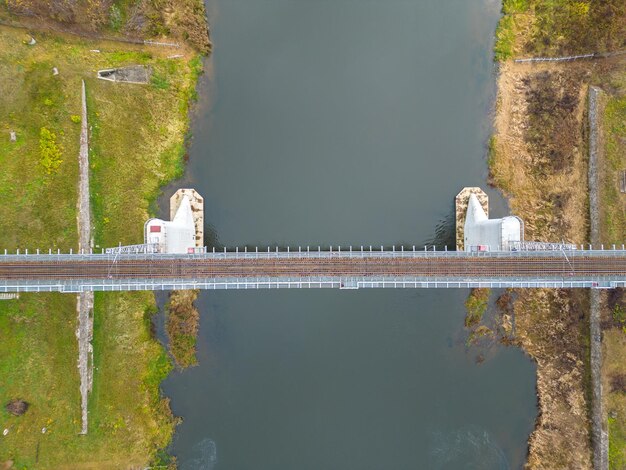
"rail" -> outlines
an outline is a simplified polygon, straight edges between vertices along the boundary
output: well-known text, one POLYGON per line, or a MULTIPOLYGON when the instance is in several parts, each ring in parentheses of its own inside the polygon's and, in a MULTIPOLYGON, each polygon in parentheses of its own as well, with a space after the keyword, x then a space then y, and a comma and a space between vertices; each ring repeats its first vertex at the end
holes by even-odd
POLYGON ((468 287, 595 288, 626 287, 626 250, 582 250, 531 252, 522 251, 504 252, 470 252, 415 250, 385 251, 350 250, 246 251, 232 251, 176 255, 170 254, 128 254, 124 253, 86 254, 14 254, 0 255, 0 292, 31 292, 54 291, 65 292, 135 290, 303 288, 464 288, 468 287))

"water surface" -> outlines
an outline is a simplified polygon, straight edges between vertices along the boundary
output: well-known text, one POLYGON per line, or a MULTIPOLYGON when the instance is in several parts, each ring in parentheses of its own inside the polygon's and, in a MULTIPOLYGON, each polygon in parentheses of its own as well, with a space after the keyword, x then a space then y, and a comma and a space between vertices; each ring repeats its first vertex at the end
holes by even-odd
MULTIPOLYGON (((490 49, 500 6, 490 1, 442 0, 210 0, 208 5, 214 49, 194 126, 187 181, 204 195, 209 246, 329 246, 453 244, 453 198, 463 186, 485 186, 485 157, 495 80, 490 49)), ((518 350, 494 346, 480 365, 475 363, 476 351, 465 348, 463 290, 388 290, 305 290, 204 292, 200 299, 199 366, 170 376, 163 386, 175 414, 183 417, 171 447, 182 469, 393 469, 520 468, 536 414, 533 364, 518 350)), ((492 214, 503 215, 505 208, 497 195, 492 195, 492 214)))

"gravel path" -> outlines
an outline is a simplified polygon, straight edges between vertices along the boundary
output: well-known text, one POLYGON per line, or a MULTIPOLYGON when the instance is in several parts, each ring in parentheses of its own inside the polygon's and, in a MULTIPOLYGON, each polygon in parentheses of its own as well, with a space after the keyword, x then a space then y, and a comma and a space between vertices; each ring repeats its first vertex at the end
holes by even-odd
MULTIPOLYGON (((88 434, 88 395, 92 388, 93 376, 93 349, 91 344, 93 333, 93 308, 94 296, 93 292, 84 292, 78 295, 77 305, 78 319, 78 326, 76 332, 79 353, 78 360, 78 366, 80 378, 81 410, 82 417, 81 434, 88 434)), ((79 185, 78 210, 79 251, 88 253, 90 249, 91 235, 91 225, 89 185, 88 138, 88 128, 85 84, 82 80, 82 107, 79 164, 79 172, 80 176, 79 185)))
MULTIPOLYGON (((602 382, 601 377, 602 355, 602 336, 600 322, 600 312, 601 308, 600 293, 597 289, 591 289, 590 296, 590 361, 592 384, 592 413, 593 465, 596 470, 608 470, 608 434, 603 427, 604 421, 602 401, 602 382)), ((598 152, 598 128, 599 110, 598 101, 600 90, 594 87, 589 88, 589 125, 590 129, 589 146, 589 190, 590 212, 590 242, 595 245, 599 245, 599 195, 597 162, 598 152)))

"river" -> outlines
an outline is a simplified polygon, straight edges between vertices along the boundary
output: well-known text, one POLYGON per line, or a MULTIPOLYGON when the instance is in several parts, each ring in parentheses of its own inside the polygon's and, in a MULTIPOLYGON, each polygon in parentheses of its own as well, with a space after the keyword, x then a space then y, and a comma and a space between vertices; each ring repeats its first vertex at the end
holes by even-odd
MULTIPOLYGON (((185 185, 193 186, 205 197, 206 244, 219 247, 329 246, 454 244, 453 198, 463 186, 486 186, 486 149, 495 90, 495 76, 491 50, 500 4, 489 0, 209 0, 208 7, 214 50, 201 84, 185 185)), ((170 449, 182 470, 305 469, 502 469, 522 467, 536 414, 535 366, 519 349, 493 345, 486 349, 466 348, 467 333, 463 327, 465 290, 303 290, 203 292, 198 302, 201 315, 198 349, 199 366, 171 374, 162 386, 175 414, 183 417, 170 449)), ((503 215, 507 209, 497 194, 490 192, 493 216, 503 215)))

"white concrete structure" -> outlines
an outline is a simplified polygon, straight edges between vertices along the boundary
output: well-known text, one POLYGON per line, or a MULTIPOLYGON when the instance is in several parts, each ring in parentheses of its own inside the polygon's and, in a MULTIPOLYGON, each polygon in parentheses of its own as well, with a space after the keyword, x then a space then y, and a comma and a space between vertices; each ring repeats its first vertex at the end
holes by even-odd
POLYGON ((519 217, 513 216, 509 216, 499 219, 489 219, 475 194, 471 194, 469 200, 464 227, 464 247, 465 251, 509 251, 520 245, 523 240, 523 222, 519 217))
POLYGON ((158 253, 174 253, 179 254, 194 253, 196 246, 196 235, 195 224, 190 201, 188 197, 184 196, 181 201, 179 206, 172 221, 166 221, 154 218, 148 220, 145 224, 144 239, 146 244, 156 244, 158 253))
POLYGON ((180 188, 170 198, 170 219, 173 221, 183 198, 187 197, 189 200, 194 220, 196 237, 195 246, 200 249, 204 249, 204 202, 203 198, 196 190, 189 188, 180 188))

